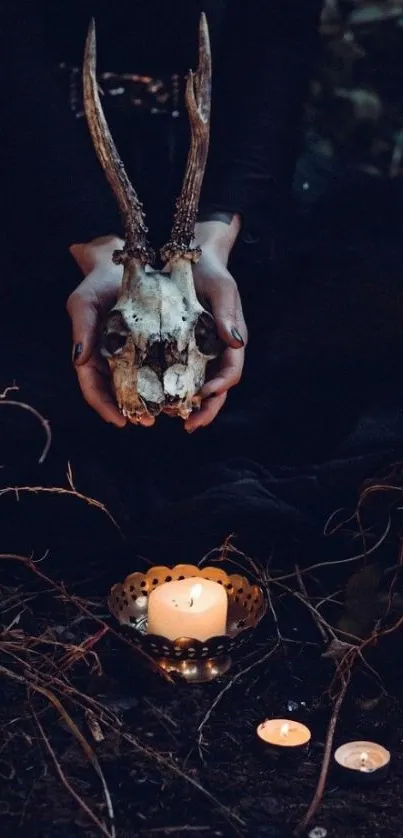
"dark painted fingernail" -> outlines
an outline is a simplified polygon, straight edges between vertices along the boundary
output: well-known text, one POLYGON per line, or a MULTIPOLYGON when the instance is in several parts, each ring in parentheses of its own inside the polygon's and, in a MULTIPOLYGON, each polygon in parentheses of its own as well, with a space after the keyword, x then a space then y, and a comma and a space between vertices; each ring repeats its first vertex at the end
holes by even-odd
POLYGON ((77 343, 73 348, 72 359, 74 364, 77 360, 78 360, 83 351, 83 347, 82 343, 77 343))
POLYGON ((238 330, 234 327, 231 328, 231 333, 234 339, 238 342, 243 346, 244 346, 244 341, 241 335, 238 330))

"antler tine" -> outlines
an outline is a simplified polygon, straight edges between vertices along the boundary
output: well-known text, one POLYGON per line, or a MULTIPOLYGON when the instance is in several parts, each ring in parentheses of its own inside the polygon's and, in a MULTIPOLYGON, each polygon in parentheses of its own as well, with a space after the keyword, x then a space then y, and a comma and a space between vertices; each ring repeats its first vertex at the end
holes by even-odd
POLYGON ((180 196, 176 204, 176 209, 170 241, 161 249, 161 260, 166 263, 182 257, 197 262, 201 252, 199 248, 192 248, 191 243, 193 239, 200 195, 208 155, 211 99, 211 79, 212 71, 209 33, 206 15, 202 13, 199 26, 199 65, 196 73, 189 72, 186 87, 186 103, 191 131, 191 144, 187 160, 185 176, 180 196))
POLYGON ((134 189, 129 180, 109 130, 99 97, 96 75, 96 43, 95 22, 92 18, 89 28, 85 48, 83 72, 84 100, 84 108, 91 136, 97 156, 117 200, 125 228, 125 246, 123 251, 117 251, 114 255, 114 261, 121 262, 129 258, 138 259, 141 264, 153 263, 154 255, 147 241, 147 229, 144 218, 143 208, 134 189))

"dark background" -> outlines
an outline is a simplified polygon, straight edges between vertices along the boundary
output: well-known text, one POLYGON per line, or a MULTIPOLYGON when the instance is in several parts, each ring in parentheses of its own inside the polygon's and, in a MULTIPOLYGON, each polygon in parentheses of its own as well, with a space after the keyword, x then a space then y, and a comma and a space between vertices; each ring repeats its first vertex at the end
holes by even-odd
MULTIPOLYGON (((130 427, 121 432, 104 425, 81 400, 70 360, 70 326, 64 310, 67 289, 81 279, 71 261, 42 233, 23 183, 14 198, 23 208, 21 228, 4 222, 1 231, 2 269, 0 327, 1 385, 20 388, 7 396, 32 406, 50 421, 54 441, 44 464, 37 464, 45 437, 37 419, 22 408, 0 405, 0 484, 7 491, 1 498, 1 551, 43 557, 40 568, 82 596, 102 602, 111 584, 147 562, 198 561, 228 536, 261 565, 281 569, 348 556, 358 548, 351 531, 332 538, 322 536, 327 519, 338 508, 352 514, 363 481, 389 472, 401 458, 403 434, 402 404, 403 240, 402 234, 403 170, 395 153, 399 148, 403 27, 399 17, 350 20, 353 4, 329 4, 323 24, 323 52, 306 110, 304 141, 297 166, 292 203, 273 270, 263 263, 252 245, 239 248, 232 267, 242 292, 251 336, 244 378, 215 424, 188 437, 179 423, 163 419, 151 430, 130 427), (120 526, 120 532, 103 513, 80 498, 42 490, 69 487, 66 470, 71 469, 76 490, 105 504, 120 526), (346 43, 362 49, 353 61, 346 43), (369 102, 355 91, 371 92, 369 102)), ((238 833, 210 803, 157 762, 124 748, 117 733, 98 749, 116 806, 122 834, 141 836, 166 827, 179 837, 184 822, 193 824, 192 836, 282 836, 306 809, 317 780, 330 708, 328 691, 335 665, 322 659, 317 634, 303 609, 287 602, 280 609, 283 632, 291 641, 269 662, 264 662, 229 691, 206 728, 207 763, 201 767, 196 754, 197 725, 224 684, 204 688, 168 687, 108 638, 99 647, 105 676, 93 677, 86 665, 73 670, 74 683, 120 713, 129 729, 159 754, 173 754, 174 764, 243 815, 247 826, 238 833), (307 720, 314 732, 314 749, 302 766, 282 769, 262 763, 252 751, 253 728, 266 715, 284 714, 307 720)), ((337 731, 337 744, 356 737, 380 740, 394 752, 392 777, 372 795, 341 789, 331 776, 323 808, 313 825, 325 823, 330 837, 375 838, 399 834, 401 816, 398 803, 402 770, 401 645, 371 659, 386 690, 381 692, 378 679, 360 671, 348 695, 337 731)), ((46 838, 97 834, 56 780, 32 716, 32 692, 5 679, 2 728, 13 733, 2 753, 4 776, 9 776, 3 819, 4 834, 46 838)), ((11 592, 38 597, 17 624, 21 656, 25 637, 47 631, 67 644, 82 642, 95 627, 84 622, 77 628, 69 605, 45 594, 29 573, 2 565, 3 604, 11 592)), ((86 799, 97 808, 99 788, 58 716, 44 704, 39 707, 61 761, 86 799)), ((252 653, 264 656, 277 633, 270 620, 259 632, 252 653)), ((334 569, 323 576, 327 593, 344 585, 334 569)), ((395 563, 398 531, 388 543, 384 559, 395 563)), ((4 160, 2 176, 6 195, 11 176, 4 160)), ((79 725, 87 731, 81 708, 74 708, 79 725)), ((19 612, 15 611, 5 609, 5 625, 19 612)), ((393 4, 378 3, 379 14, 393 4)))

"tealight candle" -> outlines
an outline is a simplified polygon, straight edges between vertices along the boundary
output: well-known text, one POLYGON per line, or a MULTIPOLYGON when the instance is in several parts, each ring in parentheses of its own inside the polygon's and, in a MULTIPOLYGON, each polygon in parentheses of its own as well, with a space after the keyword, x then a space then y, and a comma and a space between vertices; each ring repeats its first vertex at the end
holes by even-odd
POLYGON ((203 642, 212 637, 226 635, 228 596, 224 587, 216 582, 199 577, 190 577, 182 580, 167 582, 156 587, 149 596, 148 609, 148 633, 163 636, 170 640, 175 640, 181 637, 189 637, 203 642))
POLYGON ((335 751, 334 758, 340 772, 351 780, 362 784, 383 779, 388 770, 390 761, 390 752, 382 746, 376 743, 364 741, 348 742, 341 746, 335 751))
POLYGON ((311 738, 311 731, 303 724, 290 719, 267 719, 258 726, 256 731, 258 739, 263 746, 270 746, 275 749, 296 749, 305 748, 308 744, 311 738))

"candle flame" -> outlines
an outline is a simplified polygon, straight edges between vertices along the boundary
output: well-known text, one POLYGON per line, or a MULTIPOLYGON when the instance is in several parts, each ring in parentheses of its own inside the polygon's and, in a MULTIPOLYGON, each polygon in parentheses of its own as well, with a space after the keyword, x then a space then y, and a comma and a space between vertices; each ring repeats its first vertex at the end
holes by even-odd
POLYGON ((289 730, 289 725, 288 723, 284 723, 281 727, 280 732, 281 736, 286 737, 288 736, 289 730))
POLYGON ((193 607, 194 600, 199 598, 202 592, 202 585, 198 583, 194 585, 193 585, 189 593, 189 605, 193 607))
POLYGON ((368 760, 368 753, 364 751, 360 755, 360 760, 361 766, 365 766, 368 760))

